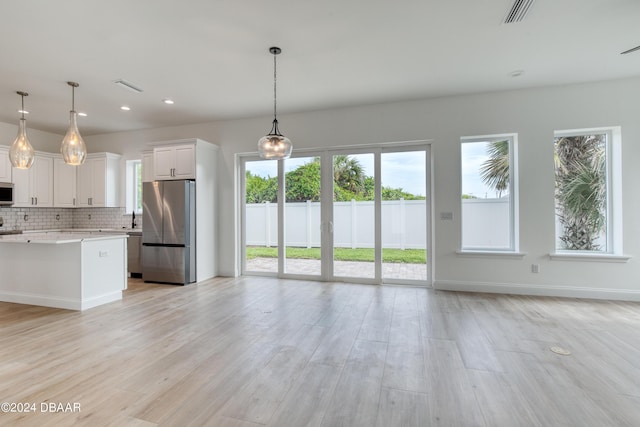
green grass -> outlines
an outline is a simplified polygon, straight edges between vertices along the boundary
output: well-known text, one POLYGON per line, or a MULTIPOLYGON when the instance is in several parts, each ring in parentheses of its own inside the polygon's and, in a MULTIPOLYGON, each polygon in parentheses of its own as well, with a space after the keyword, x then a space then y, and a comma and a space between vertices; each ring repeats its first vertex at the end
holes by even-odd
MULTIPOLYGON (((383 262, 394 263, 407 263, 422 264, 426 262, 426 250, 412 249, 383 249, 382 253, 383 257, 383 262)), ((342 261, 363 261, 374 262, 374 248, 361 248, 357 249, 343 248, 334 248, 334 259, 342 261)), ((286 247, 287 258, 292 259, 320 259, 320 248, 314 248, 286 247)), ((257 257, 266 258, 277 258, 277 248, 271 247, 247 247, 246 250, 247 259, 252 259, 257 257)))

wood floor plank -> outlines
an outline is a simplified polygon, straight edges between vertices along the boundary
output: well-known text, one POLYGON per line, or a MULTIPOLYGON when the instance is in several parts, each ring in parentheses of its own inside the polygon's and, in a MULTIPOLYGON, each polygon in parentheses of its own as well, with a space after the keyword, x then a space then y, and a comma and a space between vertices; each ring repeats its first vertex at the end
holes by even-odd
POLYGON ((329 410, 327 410, 321 426, 330 427, 369 427, 375 425, 379 403, 382 377, 387 344, 373 341, 356 341, 334 391, 329 410))
POLYGON ((419 393, 401 390, 397 390, 384 387, 381 393, 380 402, 377 419, 376 427, 402 426, 403 427, 423 427, 431 424, 429 396, 423 393, 419 393))

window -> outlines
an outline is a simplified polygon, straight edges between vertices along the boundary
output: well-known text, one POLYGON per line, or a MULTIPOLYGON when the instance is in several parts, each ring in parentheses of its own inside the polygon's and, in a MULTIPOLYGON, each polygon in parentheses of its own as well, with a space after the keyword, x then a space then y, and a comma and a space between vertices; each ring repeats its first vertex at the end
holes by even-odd
POLYGON ((461 209, 461 247, 463 251, 503 251, 518 252, 517 225, 517 188, 516 149, 517 135, 513 134, 473 137, 465 137, 461 139, 461 170, 462 174, 461 209))
POLYGON ((129 213, 134 211, 137 213, 142 213, 142 164, 141 160, 126 160, 126 212, 129 213))
POLYGON ((592 254, 617 254, 621 252, 621 221, 616 218, 620 213, 619 177, 620 167, 619 149, 620 145, 620 128, 600 128, 554 132, 556 251, 592 254))

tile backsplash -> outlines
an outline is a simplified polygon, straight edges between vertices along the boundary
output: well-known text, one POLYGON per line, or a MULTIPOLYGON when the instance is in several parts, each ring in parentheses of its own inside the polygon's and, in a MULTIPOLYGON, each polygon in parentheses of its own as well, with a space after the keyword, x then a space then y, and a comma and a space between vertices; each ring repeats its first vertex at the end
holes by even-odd
MULTIPOLYGON (((77 209, 61 208, 22 208, 0 207, 0 216, 2 224, 0 230, 31 230, 73 228, 103 228, 118 229, 131 227, 132 214, 125 214, 125 208, 81 208, 77 209)), ((136 215, 137 228, 142 229, 142 215, 136 215)))

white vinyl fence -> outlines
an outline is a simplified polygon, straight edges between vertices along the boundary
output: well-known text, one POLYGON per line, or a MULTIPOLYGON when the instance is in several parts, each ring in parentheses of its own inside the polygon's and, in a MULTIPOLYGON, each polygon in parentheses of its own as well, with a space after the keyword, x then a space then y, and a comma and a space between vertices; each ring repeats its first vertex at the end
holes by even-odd
MULTIPOLYGON (((466 199, 462 202, 464 247, 504 247, 509 245, 508 223, 509 219, 509 202, 504 199, 466 199)), ((426 200, 408 201, 401 200, 382 202, 382 244, 384 248, 417 249, 426 249, 426 200)), ((336 247, 359 248, 374 248, 374 202, 357 202, 352 200, 351 202, 334 202, 334 242, 336 247)), ((319 247, 321 235, 320 222, 320 203, 308 201, 299 203, 287 203, 285 211, 286 234, 286 246, 307 247, 319 247)), ((251 246, 277 246, 277 203, 246 204, 246 245, 251 246)))

